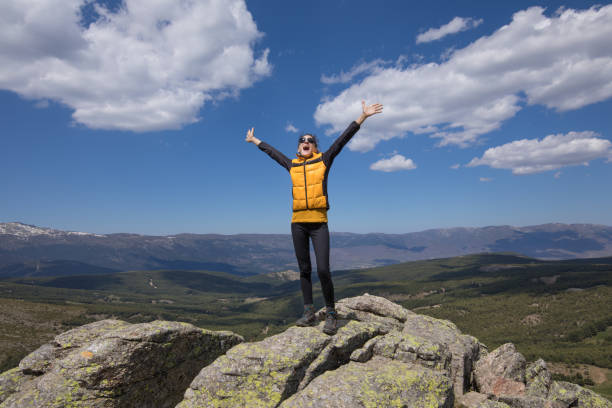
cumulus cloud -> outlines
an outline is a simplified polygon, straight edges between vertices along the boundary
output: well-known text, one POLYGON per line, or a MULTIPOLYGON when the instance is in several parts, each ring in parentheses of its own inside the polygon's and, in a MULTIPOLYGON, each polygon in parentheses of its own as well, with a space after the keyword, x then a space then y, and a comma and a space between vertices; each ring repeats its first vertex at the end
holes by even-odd
POLYGON ((522 139, 496 147, 487 149, 481 158, 474 158, 466 165, 470 167, 485 165, 500 169, 511 169, 514 174, 530 174, 553 170, 568 166, 587 164, 592 160, 607 157, 612 154, 612 143, 608 140, 599 138, 597 133, 589 131, 571 132, 564 134, 549 135, 542 139, 522 139))
POLYGON ((386 159, 382 159, 370 165, 370 169, 379 171, 388 172, 392 172, 402 170, 411 170, 416 168, 416 166, 412 160, 413 159, 406 158, 400 154, 396 154, 390 158, 386 159))
POLYGON ((285 128, 285 131, 289 132, 296 133, 299 131, 293 124, 289 123, 288 122, 285 128))
POLYGON ((492 178, 482 177, 481 177, 478 179, 482 182, 488 182, 492 181, 492 178))
POLYGON ((514 116, 525 104, 532 105, 539 104, 558 111, 567 111, 608 99, 612 96, 612 5, 584 10, 566 9, 548 18, 541 7, 534 7, 515 13, 512 21, 489 36, 482 37, 465 48, 455 50, 446 61, 426 63, 404 67, 393 66, 380 69, 318 105, 314 116, 318 125, 328 125, 327 134, 341 132, 360 110, 360 100, 365 99, 368 103, 379 102, 386 106, 383 116, 373 118, 353 139, 349 146, 351 150, 368 151, 381 141, 412 134, 424 134, 439 139, 439 145, 454 144, 464 146, 472 144, 482 135, 499 128, 504 121, 514 116))
POLYGON ((481 24, 484 20, 479 19, 455 17, 448 23, 438 28, 432 28, 417 36, 416 43, 424 43, 438 40, 448 35, 453 34, 473 28, 474 28, 481 24))
POLYGON ((92 7, 92 0, 5 0, 0 3, 0 89, 10 90, 27 98, 55 100, 75 110, 72 117, 77 122, 95 128, 141 131, 174 129, 199 120, 198 113, 205 102, 234 95, 271 72, 267 49, 257 53, 253 45, 262 36, 243 0, 211 0, 185 1, 160 0, 153 2, 145 0, 124 0, 120 8, 111 11, 100 4, 93 3, 92 21, 84 22, 83 9, 92 7))

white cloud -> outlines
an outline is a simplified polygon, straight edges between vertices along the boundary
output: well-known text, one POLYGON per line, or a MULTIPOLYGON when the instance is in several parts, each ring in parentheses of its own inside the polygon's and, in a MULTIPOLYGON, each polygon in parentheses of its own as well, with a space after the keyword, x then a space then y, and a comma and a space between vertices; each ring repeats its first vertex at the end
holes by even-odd
POLYGON ((460 168, 460 164, 455 164, 451 166, 451 169, 455 169, 455 170, 460 168))
POLYGON ((475 28, 483 22, 482 18, 477 20, 470 18, 455 17, 448 23, 436 29, 432 28, 417 36, 416 43, 424 43, 438 40, 448 35, 453 34, 473 28, 475 28))
POLYGON ((0 88, 13 91, 27 98, 56 100, 74 109, 73 120, 92 128, 115 129, 138 131, 174 129, 199 120, 198 112, 205 102, 236 94, 271 72, 267 49, 257 53, 252 45, 262 36, 243 0, 156 1, 138 0, 125 0, 121 8, 112 12, 95 3, 97 18, 86 26, 81 23, 81 11, 91 0, 5 0, 0 3, 0 88))
POLYGON ((370 165, 370 169, 379 171, 388 172, 392 172, 402 170, 411 170, 416 168, 416 166, 412 160, 413 159, 406 158, 402 155, 396 154, 390 158, 386 159, 382 159, 370 165))
POLYGON ((545 17, 543 8, 535 7, 515 13, 512 21, 489 36, 482 37, 465 48, 454 51, 447 61, 402 67, 396 66, 380 69, 332 97, 328 98, 317 107, 314 117, 318 125, 330 125, 327 134, 340 132, 361 110, 361 99, 369 103, 379 102, 385 105, 384 113, 369 120, 367 124, 353 139, 349 147, 353 150, 368 151, 381 141, 413 134, 427 134, 431 137, 440 139, 439 145, 457 144, 463 147, 475 142, 479 136, 499 128, 504 121, 514 116, 526 104, 532 105, 539 104, 558 111, 575 109, 610 98, 612 94, 612 5, 579 11, 567 9, 551 17, 545 17))
POLYGON ((321 76, 321 82, 325 84, 348 83, 356 76, 363 73, 370 73, 375 72, 380 69, 386 62, 380 59, 369 62, 364 62, 353 67, 347 72, 342 71, 340 74, 328 76, 324 75, 321 76))
POLYGON ((487 165, 494 168, 503 169, 511 169, 514 174, 528 174, 554 170, 567 166, 580 165, 586 165, 589 161, 599 158, 604 158, 612 154, 612 143, 605 139, 599 138, 597 133, 590 131, 570 132, 566 134, 549 135, 541 140, 535 139, 522 139, 496 147, 487 149, 481 158, 475 158, 466 166, 471 167, 482 165, 487 165))
POLYGON ((294 125, 288 122, 285 128, 285 131, 289 132, 296 133, 299 131, 294 125))
POLYGON ((492 178, 482 177, 481 178, 480 176, 479 181, 484 182, 488 182, 492 181, 492 178))
POLYGON ((554 175, 554 178, 559 179, 561 177, 562 173, 560 170, 558 173, 557 171, 554 175))

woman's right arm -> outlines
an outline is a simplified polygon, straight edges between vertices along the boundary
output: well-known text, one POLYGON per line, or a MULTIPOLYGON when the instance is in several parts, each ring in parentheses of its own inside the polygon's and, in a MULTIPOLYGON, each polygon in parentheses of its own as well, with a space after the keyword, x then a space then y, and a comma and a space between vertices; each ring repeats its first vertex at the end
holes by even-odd
POLYGON ((291 160, 270 145, 260 140, 254 136, 254 128, 251 128, 247 133, 245 140, 247 142, 255 144, 258 148, 266 153, 273 159, 289 171, 291 170, 292 164, 291 160))

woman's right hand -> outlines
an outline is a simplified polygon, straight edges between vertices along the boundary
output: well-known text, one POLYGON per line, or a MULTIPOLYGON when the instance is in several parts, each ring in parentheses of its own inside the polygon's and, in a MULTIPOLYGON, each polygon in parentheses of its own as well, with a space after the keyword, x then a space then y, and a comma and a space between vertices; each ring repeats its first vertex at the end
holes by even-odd
POLYGON ((254 128, 250 128, 252 129, 248 130, 246 136, 245 141, 253 143, 254 141, 254 128))
POLYGON ((245 141, 248 142, 253 143, 256 145, 260 145, 258 144, 262 142, 254 136, 254 128, 250 128, 252 129, 248 130, 246 136, 245 141))

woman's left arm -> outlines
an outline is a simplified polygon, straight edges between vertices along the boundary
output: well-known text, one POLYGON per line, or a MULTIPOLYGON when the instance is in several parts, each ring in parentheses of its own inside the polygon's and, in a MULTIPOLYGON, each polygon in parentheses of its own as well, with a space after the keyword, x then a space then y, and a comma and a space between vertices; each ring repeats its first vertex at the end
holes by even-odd
POLYGON ((335 157, 350 140, 359 129, 361 124, 369 117, 375 114, 382 112, 383 104, 375 104, 366 106, 365 101, 362 101, 362 113, 358 119, 351 123, 343 133, 336 139, 332 145, 324 154, 323 159, 327 166, 330 166, 335 157))

